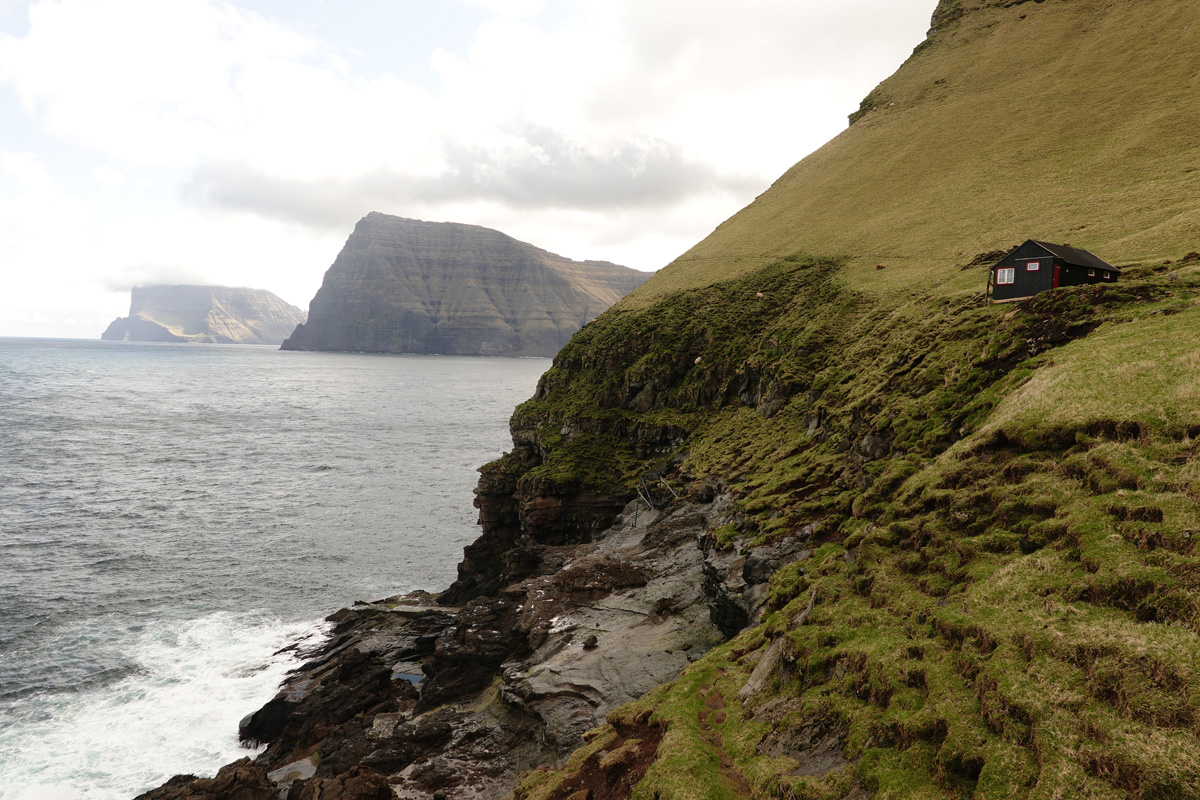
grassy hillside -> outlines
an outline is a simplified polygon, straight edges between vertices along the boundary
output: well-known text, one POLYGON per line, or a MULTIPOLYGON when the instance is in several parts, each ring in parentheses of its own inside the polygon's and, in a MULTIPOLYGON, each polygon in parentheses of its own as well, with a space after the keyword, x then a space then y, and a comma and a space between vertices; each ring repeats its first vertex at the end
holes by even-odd
POLYGON ((642 312, 611 313, 588 326, 561 354, 537 398, 521 407, 516 418, 537 426, 547 459, 531 472, 598 482, 629 481, 661 461, 637 450, 638 432, 671 428, 683 439, 667 481, 696 498, 713 485, 736 493, 739 512, 713 533, 723 547, 743 550, 808 529, 810 551, 772 577, 765 619, 695 665, 679 681, 620 711, 565 771, 534 773, 517 796, 527 800, 559 798, 639 723, 666 730, 633 798, 894 798, 1023 797, 1200 798, 1200 557, 1200 470, 1198 466, 1200 271, 1189 266, 1118 285, 1059 290, 1012 308, 927 296, 899 304, 841 286, 839 261, 783 259, 745 278, 667 297, 642 312), (561 439, 559 426, 598 432, 561 439), (649 409, 630 408, 649 390, 649 409))
POLYGON ((1089 249, 1117 265, 1177 258, 1200 244, 1200 76, 1193 54, 1200 52, 1200 4, 1186 0, 1054 0, 1020 3, 943 0, 938 10, 945 20, 911 58, 863 101, 863 114, 847 131, 792 168, 763 195, 666 268, 624 303, 640 307, 673 291, 736 277, 793 252, 849 258, 843 279, 857 290, 885 291, 932 285, 942 294, 977 288, 957 270, 976 254, 1011 247, 1031 237, 1089 249))
POLYGON ((542 460, 521 480, 631 487, 651 468, 693 501, 729 490, 738 506, 712 534, 720 547, 748 552, 779 537, 803 537, 809 551, 773 576, 764 620, 696 663, 678 681, 619 711, 563 769, 533 772, 517 792, 519 800, 560 800, 617 772, 625 755, 654 761, 632 788, 609 796, 643 798, 1200 798, 1200 459, 1200 256, 1200 139, 1199 4, 1191 0, 943 0, 932 38, 864 103, 865 113, 846 133, 789 171, 769 192, 571 340, 513 426, 541 444, 542 460), (1071 243, 1129 267, 1119 284, 1055 290, 1014 306, 982 306, 983 272, 966 263, 1032 236, 1071 243), (650 726, 662 740, 629 738, 650 726))

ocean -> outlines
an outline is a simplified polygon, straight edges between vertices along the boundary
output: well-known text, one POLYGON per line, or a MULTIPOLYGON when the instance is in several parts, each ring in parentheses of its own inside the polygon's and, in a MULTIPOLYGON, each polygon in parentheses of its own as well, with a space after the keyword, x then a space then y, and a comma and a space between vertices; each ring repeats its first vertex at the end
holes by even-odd
POLYGON ((293 643, 320 639, 322 617, 351 603, 418 589, 440 590, 451 582, 463 547, 478 535, 472 491, 478 467, 511 447, 506 424, 514 406, 530 397, 549 360, 307 353, 248 346, 0 339, 0 800, 127 800, 178 773, 212 775, 222 764, 251 753, 237 743, 237 721, 272 697, 293 656, 277 652, 293 643))

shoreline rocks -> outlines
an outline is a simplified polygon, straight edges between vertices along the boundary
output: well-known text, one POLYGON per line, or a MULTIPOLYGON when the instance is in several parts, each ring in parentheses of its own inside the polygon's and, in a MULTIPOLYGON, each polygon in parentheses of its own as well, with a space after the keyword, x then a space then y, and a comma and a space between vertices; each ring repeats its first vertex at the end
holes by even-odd
MULTIPOLYGON (((211 779, 179 776, 137 800, 213 799, 354 800, 394 797, 404 800, 433 800, 436 796, 496 800, 508 796, 522 774, 538 766, 558 763, 583 743, 584 733, 603 723, 608 712, 669 680, 726 637, 714 622, 713 597, 704 590, 730 565, 713 561, 710 532, 719 522, 728 498, 722 495, 707 504, 681 500, 664 510, 647 509, 639 500, 628 504, 613 524, 590 542, 572 545, 538 545, 525 551, 531 571, 457 607, 438 606, 439 597, 421 592, 344 609, 331 616, 329 638, 285 682, 276 697, 241 722, 242 740, 268 744, 260 755, 231 764, 211 779)), ((745 583, 738 575, 721 590, 738 595, 745 583)))

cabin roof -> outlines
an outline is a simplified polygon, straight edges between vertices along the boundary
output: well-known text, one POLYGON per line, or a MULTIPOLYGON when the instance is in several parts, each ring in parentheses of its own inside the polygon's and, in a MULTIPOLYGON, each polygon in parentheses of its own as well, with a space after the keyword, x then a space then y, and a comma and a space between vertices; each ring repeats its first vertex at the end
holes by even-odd
POLYGON ((1041 241, 1030 240, 1048 251, 1056 257, 1062 259, 1071 265, 1103 269, 1120 273, 1119 269, 1109 264, 1093 254, 1087 251, 1063 245, 1059 245, 1041 241))
POLYGON ((1063 245, 1031 239, 1010 251, 999 261, 992 265, 993 269, 1027 244, 1032 243, 1038 246, 1057 258, 1061 259, 1070 265, 1084 267, 1101 269, 1119 273, 1121 270, 1109 264, 1088 251, 1063 245))

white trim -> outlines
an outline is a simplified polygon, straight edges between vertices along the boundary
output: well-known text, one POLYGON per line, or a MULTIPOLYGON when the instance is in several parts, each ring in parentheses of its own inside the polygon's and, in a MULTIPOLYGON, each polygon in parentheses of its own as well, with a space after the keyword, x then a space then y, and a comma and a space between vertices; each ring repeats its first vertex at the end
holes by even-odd
POLYGON ((996 285, 1012 285, 1015 281, 1015 267, 1008 267, 1006 268, 997 268, 996 273, 996 285))

